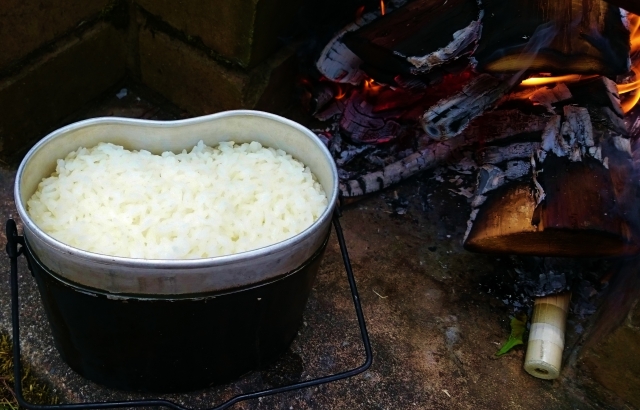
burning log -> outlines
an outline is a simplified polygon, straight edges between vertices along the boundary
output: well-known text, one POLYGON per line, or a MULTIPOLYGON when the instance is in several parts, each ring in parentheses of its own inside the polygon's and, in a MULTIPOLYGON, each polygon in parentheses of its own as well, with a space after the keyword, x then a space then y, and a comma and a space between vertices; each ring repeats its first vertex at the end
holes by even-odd
MULTIPOLYGON (((345 34, 356 30, 372 22, 381 16, 381 12, 377 10, 363 15, 347 25, 332 38, 322 51, 316 65, 319 72, 331 81, 356 85, 361 83, 367 76, 360 68, 362 60, 349 49, 342 41, 345 34)), ((407 0, 397 0, 389 3, 389 10, 402 6, 407 0)))
MULTIPOLYGON (((519 136, 525 136, 542 132, 550 119, 536 115, 525 114, 517 110, 501 110, 487 113, 473 120, 469 126, 461 135, 447 140, 435 142, 426 135, 421 136, 418 140, 418 146, 415 151, 403 158, 384 166, 377 171, 367 173, 347 180, 340 186, 342 197, 354 197, 372 193, 390 186, 419 172, 439 166, 451 158, 454 153, 461 150, 519 136)), ((496 155, 486 150, 485 156, 496 155)))
POLYGON ((618 92, 616 83, 604 76, 599 76, 594 78, 567 85, 571 93, 576 102, 582 105, 590 104, 609 108, 621 119, 624 115, 620 102, 620 97, 618 92))
POLYGON ((477 117, 490 108, 512 88, 512 84, 498 79, 488 74, 483 74, 474 79, 459 93, 442 100, 425 112, 421 119, 425 132, 435 140, 442 140, 451 138, 457 135, 467 127, 472 119, 477 117))
POLYGON ((572 1, 568 0, 526 0, 506 2, 499 0, 484 0, 485 10, 482 36, 474 56, 478 62, 477 70, 494 73, 515 72, 546 72, 576 74, 596 74, 613 75, 624 74, 629 71, 629 32, 623 21, 626 17, 621 14, 620 9, 601 0, 572 1))
POLYGON ((431 168, 441 163, 451 156, 452 152, 464 145, 464 138, 461 136, 449 140, 436 143, 420 151, 415 152, 400 160, 385 166, 382 170, 366 174, 356 179, 340 184, 340 189, 344 197, 353 197, 363 195, 381 190, 413 175, 420 171, 431 168))
POLYGON ((477 0, 451 0, 444 2, 440 0, 426 0, 412 2, 364 27, 345 35, 343 39, 344 44, 364 61, 363 69, 373 77, 379 78, 368 70, 390 73, 391 78, 398 74, 417 74, 427 72, 435 67, 456 59, 473 51, 481 31, 480 12, 477 0))
POLYGON ((492 253, 512 253, 545 256, 614 256, 632 253, 637 250, 636 240, 637 228, 629 214, 631 206, 636 200, 629 195, 629 185, 636 186, 631 179, 632 166, 628 139, 605 127, 605 123, 593 123, 587 109, 582 107, 564 106, 564 119, 559 115, 552 118, 542 135, 539 149, 522 144, 492 149, 479 158, 495 163, 503 158, 512 161, 519 156, 532 165, 528 172, 519 176, 508 172, 509 166, 483 165, 478 178, 478 185, 464 245, 467 250, 492 253))

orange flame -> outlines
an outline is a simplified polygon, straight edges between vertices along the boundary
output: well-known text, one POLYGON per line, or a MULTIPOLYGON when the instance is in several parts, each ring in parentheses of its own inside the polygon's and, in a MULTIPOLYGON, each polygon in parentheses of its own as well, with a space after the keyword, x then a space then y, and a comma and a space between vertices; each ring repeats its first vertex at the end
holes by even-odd
POLYGON ((364 83, 363 88, 365 93, 370 95, 372 94, 376 94, 384 87, 381 85, 376 83, 374 79, 371 78, 364 81, 364 83))
POLYGON ((385 0, 380 0, 380 11, 382 16, 384 16, 386 13, 386 7, 384 1, 385 0))
POLYGON ((617 86, 619 94, 623 94, 633 92, 633 94, 625 99, 622 103, 622 108, 625 113, 629 112, 640 100, 640 91, 637 90, 640 88, 640 17, 630 13, 628 15, 631 44, 631 53, 632 57, 636 57, 632 61, 632 70, 635 74, 636 80, 630 83, 620 84, 617 86))
POLYGON ((334 98, 337 100, 341 100, 342 99, 346 96, 346 92, 339 84, 337 87, 337 93, 334 98))
POLYGON ((555 83, 560 82, 576 82, 581 80, 596 77, 593 75, 587 76, 571 74, 571 75, 558 76, 550 77, 532 77, 525 80, 521 82, 521 86, 537 86, 555 83))
MULTIPOLYGON (((621 105, 624 113, 629 112, 640 100, 640 17, 628 12, 628 18, 630 34, 630 54, 632 57, 632 70, 635 75, 635 81, 617 85, 618 94, 633 93, 622 101, 621 105)), ((531 77, 521 82, 521 86, 529 87, 540 86, 560 82, 575 82, 586 79, 596 77, 593 75, 588 76, 574 75, 563 75, 565 76, 545 77, 531 77)))

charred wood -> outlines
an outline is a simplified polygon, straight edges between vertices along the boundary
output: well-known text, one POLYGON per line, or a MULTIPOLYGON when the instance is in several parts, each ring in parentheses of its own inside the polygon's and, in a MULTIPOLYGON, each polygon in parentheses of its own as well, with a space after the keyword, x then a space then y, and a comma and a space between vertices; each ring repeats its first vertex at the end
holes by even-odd
POLYGON ((346 107, 340 122, 341 129, 349 136, 351 140, 357 143, 379 144, 388 142, 397 137, 400 131, 400 124, 392 120, 390 116, 374 112, 375 105, 370 104, 359 92, 354 92, 346 103, 346 107))
MULTIPOLYGON (((367 76, 360 68, 362 60, 349 49, 342 41, 345 34, 356 30, 374 21, 381 16, 380 11, 373 11, 363 15, 353 22, 348 24, 331 39, 322 51, 316 63, 316 67, 323 76, 332 81, 342 83, 349 83, 355 85, 360 84, 367 76)), ((388 6, 390 11, 405 4, 407 0, 396 0, 389 2, 388 6)))
POLYGON ((479 5, 476 0, 452 0, 445 2, 438 0, 413 1, 401 8, 378 19, 367 26, 347 34, 343 38, 343 43, 375 71, 401 74, 426 72, 435 67, 469 53, 474 49, 481 30, 479 5))
MULTIPOLYGON (((549 121, 548 117, 525 114, 516 110, 493 111, 475 119, 469 127, 460 135, 451 139, 437 142, 423 135, 418 141, 418 147, 414 152, 403 159, 384 166, 379 170, 346 180, 341 186, 341 190, 344 197, 353 197, 372 193, 390 186, 419 172, 436 167, 450 160, 453 155, 461 150, 473 147, 482 147, 489 143, 495 143, 518 136, 528 136, 537 134, 538 137, 549 121)), ((502 162, 518 159, 527 158, 530 151, 541 144, 537 141, 526 148, 517 148, 517 144, 499 154, 487 152, 482 158, 493 158, 497 155, 502 155, 502 162)), ((511 163, 503 174, 508 177, 521 174, 525 168, 528 173, 529 167, 521 161, 516 161, 511 163)))
POLYGON ((312 88, 310 95, 309 103, 309 110, 312 114, 316 114, 324 108, 335 99, 340 90, 336 84, 328 82, 320 82, 312 88))
POLYGON ((491 143, 503 140, 509 140, 518 136, 524 136, 535 135, 539 138, 540 133, 548 126, 550 117, 523 113, 522 111, 514 109, 507 110, 498 110, 486 112, 481 116, 474 119, 462 133, 465 140, 469 145, 474 144, 481 147, 491 143))
POLYGON ((614 75, 623 74, 629 71, 629 33, 625 25, 620 9, 601 0, 580 1, 564 0, 526 0, 505 2, 501 0, 484 0, 485 10, 482 36, 474 56, 478 62, 477 67, 480 71, 493 72, 545 72, 575 74, 597 74, 614 75))
POLYGON ((523 142, 521 143, 515 143, 505 147, 497 146, 489 146, 481 150, 476 154, 477 162, 480 164, 497 164, 516 159, 531 158, 540 148, 540 143, 532 142, 523 142))
POLYGON ((568 86, 574 101, 581 105, 592 105, 606 107, 612 110, 621 118, 624 116, 620 103, 620 97, 617 88, 616 83, 603 75, 595 78, 573 83, 568 86))
POLYGON ((442 100, 425 112, 421 119, 423 128, 428 135, 435 140, 442 140, 454 137, 462 132, 469 124, 471 120, 477 117, 490 108, 511 89, 512 85, 508 82, 500 80, 488 74, 483 74, 472 80, 461 92, 442 100))
POLYGON ((366 174, 358 178, 346 181, 340 184, 340 188, 341 192, 344 197, 354 197, 367 194, 381 190, 399 182, 421 171, 432 168, 448 159, 454 151, 460 148, 464 145, 464 137, 458 137, 448 140, 435 143, 400 160, 385 166, 382 170, 366 174))
POLYGON ((531 181, 519 181, 501 186, 486 197, 485 201, 473 212, 469 222, 469 229, 464 245, 466 249, 478 252, 570 257, 587 256, 620 256, 637 251, 628 222, 617 212, 614 194, 610 188, 611 177, 601 163, 591 158, 578 163, 551 154, 545 162, 545 167, 540 184, 544 187, 545 198, 539 206, 531 181))
MULTIPOLYGON (((480 252, 522 254, 544 256, 609 256, 628 255, 638 250, 639 214, 637 210, 638 185, 634 177, 629 139, 615 132, 600 122, 593 122, 586 107, 564 106, 562 115, 553 116, 542 134, 540 145, 513 144, 505 147, 489 147, 480 152, 479 158, 488 164, 483 166, 479 172, 476 193, 464 243, 466 249, 480 252), (520 165, 519 172, 508 172, 510 163, 503 161, 528 156, 531 167, 526 174, 520 165)), ((606 108, 614 117, 613 111, 606 108)))

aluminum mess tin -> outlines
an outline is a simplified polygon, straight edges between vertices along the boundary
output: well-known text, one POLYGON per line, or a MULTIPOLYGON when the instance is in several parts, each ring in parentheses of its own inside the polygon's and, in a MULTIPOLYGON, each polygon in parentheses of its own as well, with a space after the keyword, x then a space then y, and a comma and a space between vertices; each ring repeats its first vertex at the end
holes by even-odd
POLYGON ((328 150, 311 131, 294 122, 272 114, 246 110, 237 110, 184 120, 165 122, 118 118, 98 118, 75 123, 49 134, 29 151, 19 167, 15 187, 16 206, 23 223, 29 266, 36 279, 57 348, 65 361, 81 375, 108 386, 129 390, 164 391, 185 391, 231 380, 248 371, 266 366, 286 350, 295 336, 326 244, 338 196, 337 169, 328 150), (109 142, 133 150, 143 149, 156 154, 166 151, 178 152, 192 147, 202 140, 211 147, 230 140, 240 143, 258 141, 264 146, 284 150, 309 167, 327 194, 329 206, 309 228, 287 240, 255 250, 212 258, 177 260, 124 258, 88 252, 63 244, 39 229, 26 212, 26 202, 32 196, 41 180, 54 172, 57 160, 80 147, 92 147, 101 142, 109 142))

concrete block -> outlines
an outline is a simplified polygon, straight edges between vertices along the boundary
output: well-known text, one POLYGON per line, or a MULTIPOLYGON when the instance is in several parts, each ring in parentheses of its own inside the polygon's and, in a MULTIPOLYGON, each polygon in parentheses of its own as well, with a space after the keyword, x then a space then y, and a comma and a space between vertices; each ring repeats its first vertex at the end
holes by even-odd
POLYGON ((83 21, 99 14, 103 9, 109 5, 110 0, 63 0, 54 2, 43 0, 1 0, 0 5, 0 71, 1 71, 39 47, 63 35, 76 27, 83 21))
POLYGON ((189 38, 193 37, 201 40, 204 45, 217 53, 223 58, 244 67, 251 67, 262 61, 278 49, 279 44, 278 37, 291 23, 302 2, 301 0, 231 0, 221 1, 199 0, 136 0, 138 4, 150 13, 182 32, 189 38))
POLYGON ((124 39, 125 33, 104 22, 100 22, 84 31, 81 36, 73 35, 58 44, 55 51, 41 57, 38 61, 22 70, 17 74, 0 82, 0 111, 2 115, 0 126, 0 156, 6 161, 10 162, 22 154, 36 141, 77 110, 112 86, 125 75, 125 54, 124 39))
POLYGON ((296 69, 294 47, 284 49, 253 69, 249 70, 231 68, 213 59, 203 50, 185 43, 162 32, 152 31, 148 25, 140 24, 139 45, 141 78, 142 82, 182 108, 195 115, 207 114, 230 109, 253 108, 275 111, 282 105, 290 102, 294 85, 293 77, 296 69))

